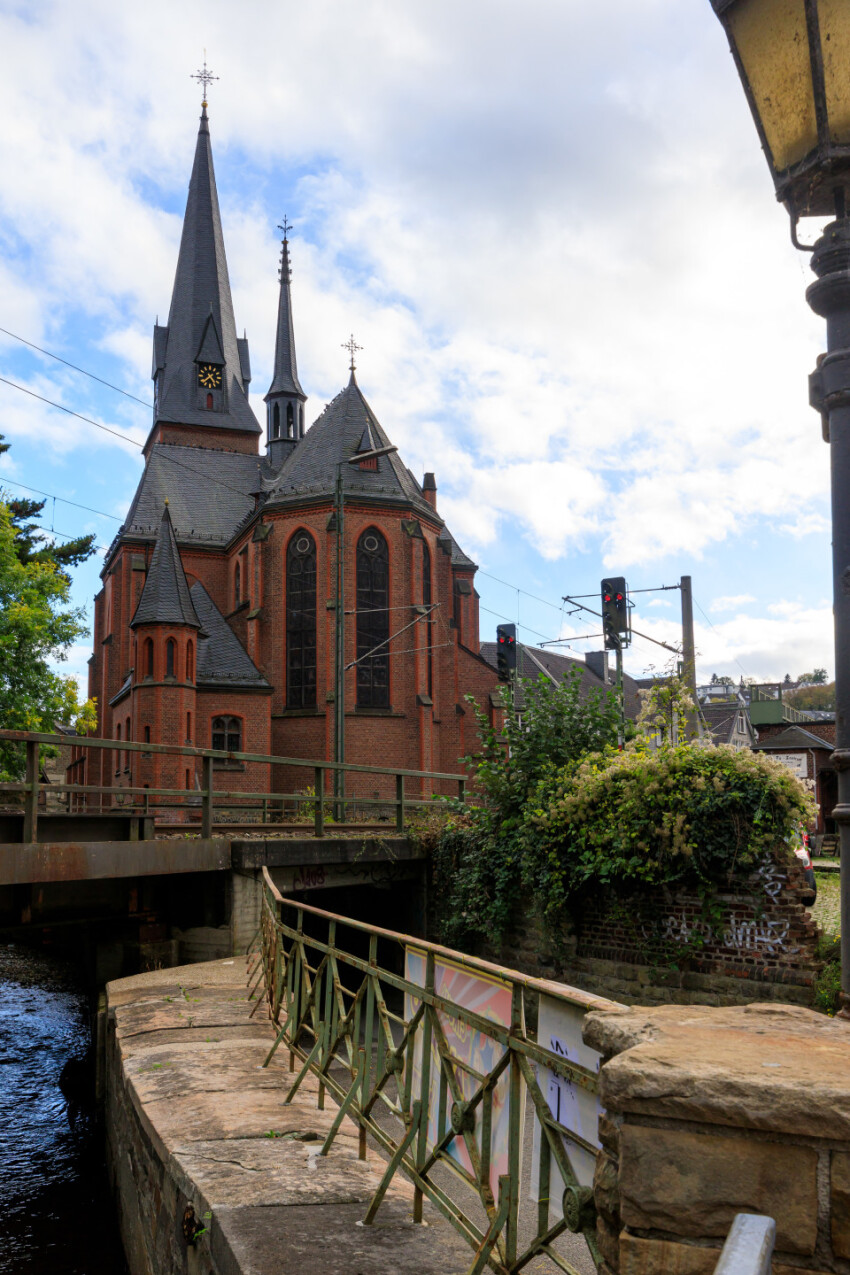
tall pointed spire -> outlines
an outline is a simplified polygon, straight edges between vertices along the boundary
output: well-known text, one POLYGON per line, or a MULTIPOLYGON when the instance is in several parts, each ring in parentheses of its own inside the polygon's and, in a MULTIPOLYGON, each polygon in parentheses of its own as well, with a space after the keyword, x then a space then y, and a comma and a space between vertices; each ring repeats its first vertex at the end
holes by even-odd
POLYGON ((154 421, 260 433, 260 428, 247 400, 247 388, 250 377, 247 340, 237 338, 211 149, 207 103, 203 101, 168 323, 154 328, 154 366, 155 398, 154 421))
POLYGON ((137 608, 131 623, 131 627, 147 624, 167 624, 173 626, 189 626, 197 629, 201 627, 191 599, 188 585, 176 541, 168 505, 166 500, 158 536, 137 608))
POLYGON ((298 379, 291 294, 291 272, 288 241, 289 222, 284 217, 284 222, 279 228, 283 231, 280 266, 280 285, 273 379, 265 398, 267 406, 267 431, 269 458, 276 467, 281 463, 304 434, 304 407, 306 396, 298 379))

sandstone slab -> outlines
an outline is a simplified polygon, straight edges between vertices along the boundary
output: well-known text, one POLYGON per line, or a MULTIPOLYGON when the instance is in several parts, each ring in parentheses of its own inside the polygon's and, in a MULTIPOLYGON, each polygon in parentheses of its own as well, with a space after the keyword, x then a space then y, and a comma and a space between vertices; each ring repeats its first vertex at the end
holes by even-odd
POLYGON ((831 1182, 830 1198, 831 1208, 831 1236, 834 1253, 839 1257, 850 1259, 850 1152, 833 1152, 831 1158, 830 1178, 831 1182))
POLYGON ((777 1223, 777 1248, 784 1252, 808 1255, 814 1253, 817 1240, 817 1152, 809 1147, 763 1141, 736 1135, 723 1136, 668 1128, 627 1125, 621 1130, 620 1193, 622 1223, 631 1228, 657 1230, 697 1239, 726 1236, 737 1212, 751 1212, 773 1217, 777 1223))
POLYGON ((797 1007, 761 1004, 719 1010, 700 1007, 679 1007, 590 1014, 585 1025, 584 1040, 610 1058, 601 1071, 601 1101, 609 1110, 809 1136, 828 1130, 831 1139, 850 1140, 850 1025, 797 1007))

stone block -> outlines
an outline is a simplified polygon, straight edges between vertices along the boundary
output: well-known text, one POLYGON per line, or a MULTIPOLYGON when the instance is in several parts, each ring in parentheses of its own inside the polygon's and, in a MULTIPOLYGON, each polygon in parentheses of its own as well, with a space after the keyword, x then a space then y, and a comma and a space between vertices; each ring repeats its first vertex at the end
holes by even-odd
POLYGON ((830 1177, 831 1187, 830 1203, 831 1223, 831 1237, 834 1254, 838 1257, 850 1259, 850 1153, 843 1151, 832 1152, 830 1177))
POLYGON ((596 1235, 600 1253, 606 1264, 616 1271, 618 1270, 620 1240, 618 1231, 610 1226, 600 1214, 597 1218, 596 1227, 596 1235))
POLYGON ((611 1117, 608 1113, 600 1112, 598 1120, 598 1134, 599 1140, 604 1148, 616 1157, 618 1150, 619 1128, 621 1121, 615 1117, 611 1117))
POLYGON ((755 1140, 744 1136, 715 1136, 666 1127, 650 1128, 625 1124, 620 1133, 620 1201, 622 1224, 639 1229, 658 1230, 696 1239, 725 1237, 737 1212, 761 1213, 777 1219, 777 1249, 797 1254, 813 1254, 817 1238, 817 1153, 813 1148, 755 1140))
POLYGON ((618 1163, 610 1156, 601 1151, 597 1158, 593 1184, 594 1200, 598 1211, 612 1227, 619 1227, 619 1208, 618 1163))
MULTIPOLYGON (((661 1240, 640 1238, 623 1231, 620 1236, 619 1275, 713 1275, 722 1246, 719 1242, 717 1247, 700 1246, 661 1240)), ((831 1275, 820 1268, 791 1266, 774 1261, 772 1265, 772 1275, 831 1275)))

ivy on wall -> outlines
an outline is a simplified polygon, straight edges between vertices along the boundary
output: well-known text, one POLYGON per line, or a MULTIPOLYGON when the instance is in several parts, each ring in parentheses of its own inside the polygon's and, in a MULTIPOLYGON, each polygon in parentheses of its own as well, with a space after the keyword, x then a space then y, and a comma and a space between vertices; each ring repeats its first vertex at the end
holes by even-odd
POLYGON ((613 694, 598 692, 582 696, 578 671, 558 687, 546 679, 524 683, 521 717, 506 691, 507 725, 500 740, 479 714, 480 753, 467 759, 482 800, 470 811, 454 814, 430 840, 433 898, 442 940, 459 945, 477 940, 499 943, 519 905, 533 909, 553 930, 575 909, 586 892, 683 885, 695 887, 709 906, 713 894, 749 872, 767 855, 790 854, 790 843, 814 817, 813 801, 790 771, 762 754, 704 745, 666 743, 654 749, 642 732, 619 753, 616 749, 616 710, 613 694))

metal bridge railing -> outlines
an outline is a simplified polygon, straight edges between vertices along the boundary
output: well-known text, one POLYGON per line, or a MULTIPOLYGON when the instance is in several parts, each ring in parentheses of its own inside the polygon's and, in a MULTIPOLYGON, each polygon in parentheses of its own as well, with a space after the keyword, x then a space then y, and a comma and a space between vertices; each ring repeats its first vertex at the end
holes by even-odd
POLYGON ((372 1223, 394 1174, 403 1173, 414 1185, 414 1221, 420 1222, 427 1197, 471 1246, 469 1275, 490 1268, 515 1273, 536 1257, 548 1258, 557 1269, 578 1274, 557 1244, 566 1231, 582 1233, 595 1263, 600 1265, 591 1185, 597 1150, 599 1056, 581 1043, 581 1022, 588 1009, 619 1009, 611 1002, 563 985, 536 979, 407 935, 359 922, 281 896, 265 869, 260 956, 251 972, 252 995, 262 987, 277 1034, 264 1066, 284 1045, 294 1077, 285 1101, 290 1102, 310 1072, 318 1080, 318 1107, 329 1092, 340 1106, 320 1153, 328 1154, 346 1114, 360 1127, 360 1158, 364 1158, 368 1133, 387 1158, 386 1171, 362 1221, 372 1223), (526 1107, 535 1121, 531 1164, 522 1165, 526 1107), (527 998, 537 1002, 538 1037, 526 1029, 527 998))
POLYGON ((328 808, 332 803, 341 817, 334 820, 338 826, 350 811, 361 809, 389 809, 395 812, 395 830, 400 834, 406 830, 406 813, 410 808, 433 805, 435 797, 412 797, 406 789, 407 780, 455 785, 458 801, 465 802, 467 777, 457 773, 423 771, 311 759, 79 736, 71 736, 0 729, 0 740, 21 745, 25 748, 25 780, 0 783, 0 794, 23 794, 24 842, 36 841, 40 793, 68 793, 87 803, 80 813, 94 810, 157 815, 168 809, 184 812, 199 811, 201 836, 212 837, 216 810, 245 810, 261 812, 263 824, 275 807, 282 812, 287 805, 312 810, 313 836, 324 837, 328 808), (201 760, 201 788, 154 788, 128 784, 100 785, 85 783, 45 783, 40 780, 39 751, 42 746, 71 747, 87 750, 108 750, 114 753, 175 756, 201 760), (252 763, 313 771, 313 792, 229 791, 215 788, 215 763, 252 763), (328 772, 393 777, 395 797, 347 796, 338 799, 326 794, 325 776, 328 772))

